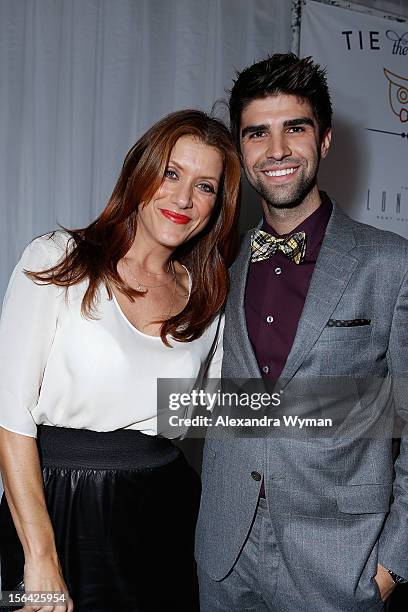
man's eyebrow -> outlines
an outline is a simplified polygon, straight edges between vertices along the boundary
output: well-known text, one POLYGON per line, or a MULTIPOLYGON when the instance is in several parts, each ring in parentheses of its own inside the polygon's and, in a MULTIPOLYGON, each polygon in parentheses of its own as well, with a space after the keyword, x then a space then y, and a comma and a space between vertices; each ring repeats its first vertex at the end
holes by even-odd
POLYGON ((314 120, 309 117, 299 117, 301 118, 297 118, 284 121, 283 124, 284 127, 293 127, 301 125, 308 125, 312 127, 316 127, 315 126, 314 120))
MULTIPOLYGON (((283 121, 283 127, 293 127, 301 125, 308 125, 314 128, 316 123, 309 117, 300 117, 298 118, 290 119, 283 121)), ((259 124, 257 125, 250 125, 245 127, 241 132, 241 138, 244 138, 246 135, 265 131, 266 133, 270 129, 268 124, 259 124)))
POLYGON ((241 138, 243 138, 248 134, 250 134, 258 132, 267 131, 269 130, 269 126, 266 124, 260 124, 258 125, 250 125, 245 127, 241 132, 241 138))

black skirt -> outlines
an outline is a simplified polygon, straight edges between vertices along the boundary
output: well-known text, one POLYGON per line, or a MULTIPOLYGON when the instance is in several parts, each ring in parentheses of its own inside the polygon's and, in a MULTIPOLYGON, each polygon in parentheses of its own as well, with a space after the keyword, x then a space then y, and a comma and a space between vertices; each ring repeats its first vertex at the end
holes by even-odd
MULTIPOLYGON (((40 426, 38 430, 38 445, 43 472, 47 505, 55 535, 57 549, 65 578, 76 612, 177 612, 198 610, 198 592, 193 550, 194 533, 200 494, 199 478, 179 450, 170 441, 128 430, 103 433, 92 431, 40 426)), ((2 590, 14 590, 23 577, 24 556, 4 495, 0 507, 0 543, 2 590)))

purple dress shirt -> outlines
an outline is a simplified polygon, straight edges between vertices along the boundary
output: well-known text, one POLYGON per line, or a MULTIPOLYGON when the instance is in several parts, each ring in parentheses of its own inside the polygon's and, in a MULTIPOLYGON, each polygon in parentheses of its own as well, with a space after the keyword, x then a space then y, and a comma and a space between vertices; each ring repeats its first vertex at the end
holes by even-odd
MULTIPOLYGON (((250 264, 245 296, 245 309, 248 334, 260 369, 264 377, 277 381, 283 369, 293 343, 313 272, 332 210, 332 204, 325 194, 321 193, 322 202, 320 207, 289 234, 301 231, 306 232, 306 253, 302 263, 296 264, 279 251, 267 260, 250 264)), ((280 237, 264 219, 261 229, 275 236, 280 237)))
MULTIPOLYGON (((245 310, 248 333, 260 369, 264 377, 276 381, 280 376, 292 347, 314 269, 332 210, 332 205, 326 194, 321 193, 321 206, 290 233, 301 231, 306 232, 306 253, 302 263, 296 264, 279 251, 267 260, 250 263, 245 295, 245 310)), ((278 235, 264 219, 261 229, 277 237, 287 236, 288 234, 278 235)), ((264 479, 262 479, 260 497, 265 498, 264 479)))

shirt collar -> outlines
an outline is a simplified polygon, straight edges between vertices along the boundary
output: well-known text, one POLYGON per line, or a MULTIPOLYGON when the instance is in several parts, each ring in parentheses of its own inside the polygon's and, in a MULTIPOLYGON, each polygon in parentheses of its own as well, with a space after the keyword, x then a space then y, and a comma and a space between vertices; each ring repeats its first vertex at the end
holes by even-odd
POLYGON ((312 255, 315 250, 321 243, 324 237, 328 222, 332 212, 332 203, 326 193, 321 191, 320 193, 321 203, 317 209, 288 234, 284 234, 280 235, 269 225, 264 217, 261 229, 276 237, 283 237, 302 231, 306 233, 307 239, 306 252, 305 257, 307 258, 312 255))

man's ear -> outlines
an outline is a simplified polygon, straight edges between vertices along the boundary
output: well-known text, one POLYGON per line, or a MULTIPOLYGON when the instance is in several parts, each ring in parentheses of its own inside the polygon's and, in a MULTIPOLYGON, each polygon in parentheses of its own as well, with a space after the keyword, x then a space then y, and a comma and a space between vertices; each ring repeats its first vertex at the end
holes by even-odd
POLYGON ((322 137, 320 145, 321 158, 324 159, 327 155, 328 154, 331 142, 332 133, 332 129, 331 128, 327 128, 322 137))

